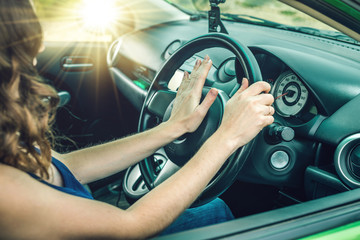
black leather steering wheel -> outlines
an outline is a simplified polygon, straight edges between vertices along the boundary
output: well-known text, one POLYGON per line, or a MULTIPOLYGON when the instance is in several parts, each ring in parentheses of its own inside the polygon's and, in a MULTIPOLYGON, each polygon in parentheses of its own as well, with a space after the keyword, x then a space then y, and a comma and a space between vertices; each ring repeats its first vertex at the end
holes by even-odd
MULTIPOLYGON (((260 69, 254 56, 250 50, 227 35, 217 33, 213 33, 198 37, 186 43, 171 56, 160 69, 148 91, 140 116, 138 130, 143 131, 154 126, 160 122, 167 120, 171 113, 172 103, 176 93, 168 89, 168 83, 176 70, 179 69, 184 62, 195 54, 206 49, 217 47, 226 49, 232 52, 239 62, 243 70, 245 76, 251 82, 262 81, 260 69)), ((205 141, 219 127, 226 102, 230 97, 220 90, 218 96, 201 125, 194 133, 186 134, 178 139, 160 149, 154 154, 139 163, 141 172, 147 186, 150 189, 154 188, 174 173, 188 161, 192 157, 205 141)), ((202 205, 214 199, 222 193, 234 182, 246 159, 248 158, 253 142, 250 142, 238 150, 225 162, 223 166, 211 181, 193 206, 202 205)), ((203 91, 203 98, 211 87, 204 86, 203 91)))

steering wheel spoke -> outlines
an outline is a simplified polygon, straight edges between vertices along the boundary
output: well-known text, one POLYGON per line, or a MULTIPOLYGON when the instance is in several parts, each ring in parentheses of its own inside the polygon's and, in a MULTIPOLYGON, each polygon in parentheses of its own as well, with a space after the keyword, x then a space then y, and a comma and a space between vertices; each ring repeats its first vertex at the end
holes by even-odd
POLYGON ((170 104, 174 99, 176 95, 176 92, 163 90, 158 90, 160 91, 155 92, 149 101, 147 108, 150 114, 154 115, 162 119, 167 109, 170 104))
POLYGON ((162 161, 166 160, 165 161, 159 173, 153 183, 154 188, 163 182, 172 175, 180 169, 181 168, 170 160, 168 158, 165 153, 165 155, 163 155, 166 159, 167 160, 163 159, 162 161))

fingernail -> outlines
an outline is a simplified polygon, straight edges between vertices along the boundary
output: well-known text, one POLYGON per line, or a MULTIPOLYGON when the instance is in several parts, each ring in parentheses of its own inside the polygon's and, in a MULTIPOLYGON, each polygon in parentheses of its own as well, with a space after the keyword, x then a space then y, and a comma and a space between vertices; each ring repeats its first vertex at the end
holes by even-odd
POLYGON ((218 90, 216 88, 212 88, 211 90, 210 88, 210 93, 213 95, 217 95, 218 94, 218 90))
POLYGON ((245 78, 243 78, 242 81, 242 86, 244 84, 245 80, 245 78))

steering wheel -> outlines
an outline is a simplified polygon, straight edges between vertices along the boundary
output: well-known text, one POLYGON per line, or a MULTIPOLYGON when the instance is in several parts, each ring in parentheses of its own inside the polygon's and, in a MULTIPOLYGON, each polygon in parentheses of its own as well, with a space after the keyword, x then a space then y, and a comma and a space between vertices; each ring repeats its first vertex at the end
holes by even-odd
MULTIPOLYGON (((138 128, 139 131, 143 131, 154 126, 160 122, 166 121, 170 117, 173 101, 177 92, 169 90, 168 84, 175 72, 181 67, 184 62, 195 54, 206 49, 217 47, 226 49, 230 51, 235 55, 241 66, 245 76, 251 82, 261 81, 262 78, 259 66, 252 52, 245 46, 239 43, 227 35, 218 33, 213 33, 198 37, 188 42, 171 55, 156 75, 150 87, 141 111, 138 128)), ((139 163, 141 173, 148 188, 152 189, 172 175, 190 159, 207 139, 216 131, 220 124, 226 103, 229 97, 226 93, 220 90, 217 98, 199 127, 195 132, 186 134, 158 150, 151 156, 145 159, 139 163)), ((225 163, 192 206, 196 206, 204 204, 212 200, 223 193, 235 180, 245 161, 247 159, 252 148, 253 140, 236 151, 225 163)), ((202 96, 205 97, 206 93, 210 90, 210 86, 204 86, 202 96)))

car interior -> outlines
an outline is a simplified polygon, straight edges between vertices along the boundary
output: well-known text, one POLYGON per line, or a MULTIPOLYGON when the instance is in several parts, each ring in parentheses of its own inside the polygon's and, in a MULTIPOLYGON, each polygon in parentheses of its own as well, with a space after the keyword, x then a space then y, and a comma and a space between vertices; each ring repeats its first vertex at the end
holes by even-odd
MULTIPOLYGON (((359 201, 360 173, 360 128, 358 107, 360 103, 360 47, 359 40, 345 38, 341 41, 287 29, 283 26, 272 27, 231 20, 219 20, 221 16, 216 13, 222 6, 211 1, 210 15, 189 14, 165 1, 154 1, 149 4, 158 9, 169 9, 171 16, 163 22, 139 27, 134 22, 139 16, 132 14, 134 20, 126 33, 116 34, 110 44, 99 42, 45 42, 46 50, 38 55, 38 69, 41 76, 58 90, 63 104, 58 108, 54 129, 57 136, 55 150, 63 153, 127 136, 150 128, 166 120, 171 112, 171 103, 185 71, 191 72, 196 60, 209 55, 213 63, 203 91, 204 96, 210 88, 217 88, 221 93, 202 124, 196 132, 162 148, 148 158, 124 171, 87 185, 95 199, 109 203, 125 209, 166 179, 184 165, 219 125, 226 102, 240 86, 242 77, 248 77, 251 82, 266 81, 271 85, 274 98, 275 122, 261 131, 253 140, 232 155, 193 206, 198 206, 218 197, 226 202, 239 222, 207 229, 206 233, 199 231, 198 239, 210 236, 231 236, 235 233, 242 233, 262 224, 304 217, 308 214, 321 213, 320 209, 331 209, 336 216, 335 210, 346 203, 359 201), (208 23, 213 15, 214 23, 208 23), (261 213, 261 222, 257 217, 261 213)), ((358 207, 345 205, 352 221, 359 220, 358 207)), ((288 223, 282 227, 288 231, 286 236, 301 236, 301 232, 288 223)), ((359 31, 346 28, 338 21, 339 28, 349 31, 351 36, 359 36, 359 31)), ((145 7, 141 1, 127 8, 145 7)), ((325 20, 329 18, 319 11, 315 15, 325 20)), ((331 218, 319 215, 318 222, 331 218)), ((277 231, 270 228, 267 233, 272 232, 275 240, 277 231)), ((307 9, 308 5, 299 3, 298 8, 307 9)), ((341 220, 330 226, 335 226, 350 220, 341 220)), ((177 238, 191 237, 185 233, 177 238)), ((307 219, 306 226, 311 226, 311 221, 307 219)))

